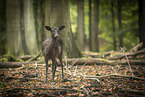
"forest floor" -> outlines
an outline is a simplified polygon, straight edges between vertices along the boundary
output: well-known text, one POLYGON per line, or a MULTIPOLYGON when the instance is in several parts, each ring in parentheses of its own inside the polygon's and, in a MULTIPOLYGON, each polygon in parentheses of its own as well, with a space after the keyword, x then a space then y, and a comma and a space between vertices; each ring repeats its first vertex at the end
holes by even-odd
POLYGON ((97 53, 83 53, 86 58, 82 59, 66 59, 66 57, 63 61, 64 69, 64 79, 62 82, 61 77, 61 67, 59 66, 57 67, 54 81, 51 80, 52 76, 52 69, 51 64, 48 68, 48 76, 47 83, 45 83, 46 75, 45 70, 46 68, 44 62, 39 62, 38 58, 40 57, 40 53, 36 55, 36 56, 29 59, 27 59, 31 61, 15 62, 11 62, 9 61, 14 61, 16 59, 12 57, 2 56, 0 59, 1 59, 0 66, 0 97, 56 97, 95 97, 107 97, 125 97, 123 96, 132 97, 145 97, 145 49, 141 50, 143 51, 138 51, 134 53, 124 53, 113 51, 105 53, 101 56, 97 53), (33 61, 33 59, 37 60, 38 61, 33 61))
POLYGON ((4 68, 0 70, 0 95, 3 97, 7 96, 9 97, 13 96, 18 97, 26 97, 24 96, 30 97, 34 96, 41 97, 58 96, 62 97, 65 96, 69 97, 88 96, 108 96, 112 97, 123 96, 135 96, 133 97, 139 96, 137 97, 145 96, 145 65, 132 65, 131 67, 133 71, 133 73, 135 77, 132 77, 132 75, 128 66, 128 65, 95 65, 97 64, 91 65, 89 65, 85 64, 80 66, 64 67, 64 69, 65 81, 61 82, 61 68, 57 67, 55 79, 52 83, 51 79, 52 77, 51 67, 48 68, 48 81, 49 82, 45 83, 45 64, 37 64, 37 68, 35 64, 27 64, 27 65, 17 68, 4 68))

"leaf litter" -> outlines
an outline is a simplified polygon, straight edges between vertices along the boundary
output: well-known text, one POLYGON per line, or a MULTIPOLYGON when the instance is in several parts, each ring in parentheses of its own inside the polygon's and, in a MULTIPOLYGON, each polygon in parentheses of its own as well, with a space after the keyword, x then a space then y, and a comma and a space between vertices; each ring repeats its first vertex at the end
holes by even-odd
POLYGON ((64 66, 64 74, 65 78, 62 82, 61 77, 61 67, 57 67, 55 79, 52 83, 51 79, 52 77, 51 67, 52 66, 48 67, 48 81, 49 82, 45 83, 45 66, 46 65, 42 64, 35 66, 35 64, 32 65, 28 64, 29 65, 18 68, 4 68, 0 70, 0 94, 2 97, 9 96, 9 97, 14 96, 18 97, 19 96, 26 96, 30 97, 34 96, 39 97, 49 97, 53 96, 64 97, 64 96, 69 97, 74 97, 95 96, 109 96, 113 97, 126 96, 133 96, 131 95, 140 96, 144 96, 145 94, 145 66, 143 65, 131 65, 134 75, 133 77, 128 66, 128 65, 98 65, 92 64, 94 65, 89 65, 85 64, 81 66, 80 65, 72 66, 64 66))

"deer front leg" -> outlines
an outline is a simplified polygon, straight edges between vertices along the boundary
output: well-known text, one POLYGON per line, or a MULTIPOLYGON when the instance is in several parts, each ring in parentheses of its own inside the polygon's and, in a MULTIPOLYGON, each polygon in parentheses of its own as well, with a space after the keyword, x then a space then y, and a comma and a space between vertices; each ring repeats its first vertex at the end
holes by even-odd
POLYGON ((57 63, 56 59, 52 59, 52 81, 54 81, 56 68, 57 63))
POLYGON ((48 59, 45 58, 46 68, 46 81, 45 81, 47 84, 47 78, 48 66, 48 59))

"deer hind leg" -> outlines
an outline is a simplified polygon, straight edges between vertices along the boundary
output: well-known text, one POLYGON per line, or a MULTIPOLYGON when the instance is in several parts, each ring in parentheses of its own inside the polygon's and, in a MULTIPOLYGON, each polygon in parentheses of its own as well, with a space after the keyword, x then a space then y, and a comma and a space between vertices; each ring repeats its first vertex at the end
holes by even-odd
POLYGON ((63 69, 62 56, 61 54, 59 57, 58 57, 61 64, 62 72, 62 79, 64 79, 63 69))

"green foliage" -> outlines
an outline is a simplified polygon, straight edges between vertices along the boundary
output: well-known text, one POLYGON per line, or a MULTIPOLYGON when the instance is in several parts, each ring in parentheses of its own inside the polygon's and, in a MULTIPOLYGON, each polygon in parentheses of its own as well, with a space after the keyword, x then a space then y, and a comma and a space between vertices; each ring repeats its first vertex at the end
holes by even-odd
MULTIPOLYGON (((104 51, 113 50, 113 39, 114 35, 116 37, 117 45, 117 50, 119 50, 119 38, 122 33, 123 35, 124 45, 128 50, 139 43, 138 32, 138 1, 136 0, 127 0, 129 1, 122 0, 122 17, 123 31, 119 31, 118 28, 118 18, 117 1, 115 0, 107 1, 109 0, 100 0, 99 11, 99 33, 100 31, 99 37, 105 41, 106 43, 100 47, 101 49, 99 50, 104 51), (113 33, 112 24, 111 4, 111 3, 112 1, 114 4, 114 15, 115 29, 115 33, 113 33)), ((77 31, 77 1, 71 0, 70 6, 70 10, 71 24, 72 30, 75 34, 77 31)), ((87 40, 89 37, 89 29, 88 31, 89 23, 89 15, 88 17, 89 9, 88 0, 85 0, 84 5, 84 23, 85 33, 87 40)), ((93 3, 92 6, 93 8, 93 3)))
MULTIPOLYGON (((138 1, 136 0, 130 1, 132 0, 125 1, 123 0, 122 3, 122 17, 123 31, 119 31, 118 28, 118 21, 117 3, 116 1, 112 1, 114 2, 114 7, 115 29, 115 33, 113 33, 112 28, 112 23, 111 18, 112 20, 111 11, 111 2, 106 0, 100 0, 100 16, 99 29, 101 33, 99 36, 105 40, 106 41, 107 41, 105 45, 101 47, 101 50, 112 50, 113 48, 113 38, 111 37, 115 36, 117 39, 117 43, 119 42, 118 40, 121 34, 123 34, 124 42, 124 46, 128 49, 132 48, 134 46, 139 43, 138 30, 138 1)), ((118 48, 119 50, 119 47, 118 48)))
MULTIPOLYGON (((71 0, 70 5, 70 16, 71 22, 72 32, 75 33, 77 32, 77 19, 78 15, 77 10, 77 0, 71 0)), ((87 38, 89 38, 89 28, 88 30, 89 24, 89 14, 88 16, 89 11, 88 8, 89 10, 88 1, 86 0, 84 0, 84 31, 86 32, 84 32, 87 38)))
MULTIPOLYGON (((117 45, 117 50, 119 50, 119 38, 121 34, 123 34, 124 44, 124 45, 128 50, 139 43, 139 39, 138 35, 139 31, 138 20, 138 9, 139 11, 138 4, 138 0, 121 0, 122 6, 122 15, 123 31, 119 31, 118 28, 118 18, 117 1, 119 0, 100 0, 99 7, 99 33, 100 31, 99 37, 105 41, 105 44, 100 47, 101 49, 99 50, 104 51, 113 50, 113 39, 114 35, 116 37, 117 45), (112 21, 111 6, 111 2, 115 3, 114 4, 114 15, 115 29, 115 33, 113 33, 112 26, 112 21)), ((0 14, 1 18, 0 19, 0 26, 1 24, 0 33, 0 53, 1 55, 6 53, 6 48, 7 42, 6 37, 7 39, 6 28, 6 20, 6 4, 5 0, 3 0, 1 7, 0 14)), ((77 10, 77 0, 70 0, 70 15, 72 32, 75 34, 77 31, 77 19, 78 15, 77 10)), ((84 32, 86 36, 87 40, 89 40, 89 7, 88 0, 84 0, 84 32)), ((40 17, 36 15, 36 9, 38 6, 38 1, 36 0, 34 1, 33 2, 33 9, 35 14, 34 15, 35 23, 36 21, 36 16, 38 17, 40 17)), ((92 1, 92 3, 92 11, 93 13, 93 8, 94 6, 92 1)), ((43 8, 44 6, 46 4, 43 4, 43 8)), ((38 25, 39 24, 35 25, 37 27, 38 25)), ((44 9, 41 10, 44 11, 44 9)), ((45 11, 44 14, 46 14, 45 11)), ((7 52, 8 54, 10 53, 8 52, 7 52)), ((41 14, 43 13, 42 11, 41 14)), ((38 30, 37 28, 36 31, 38 30)), ((34 40, 36 39, 31 39, 34 40)), ((32 36, 34 36, 33 34, 32 36)), ((38 36, 40 36, 39 34, 38 36)), ((42 44, 41 42, 40 44, 42 44)), ((43 15, 42 16, 43 18, 43 15)), ((37 40, 38 42, 38 39, 37 40)))
POLYGON ((77 5, 76 7, 77 3, 76 0, 71 0, 70 7, 70 18, 71 22, 72 32, 75 33, 77 32, 77 16, 78 18, 77 9, 77 5))

